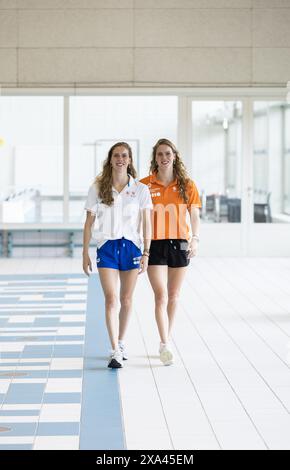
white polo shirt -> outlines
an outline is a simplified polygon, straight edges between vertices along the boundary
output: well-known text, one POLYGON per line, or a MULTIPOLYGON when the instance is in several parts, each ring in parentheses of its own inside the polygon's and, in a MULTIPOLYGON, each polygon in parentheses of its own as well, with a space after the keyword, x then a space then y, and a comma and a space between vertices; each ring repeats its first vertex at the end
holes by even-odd
POLYGON ((98 197, 96 185, 93 183, 90 187, 84 209, 96 215, 96 217, 92 231, 92 238, 96 240, 98 249, 107 241, 110 240, 119 239, 123 237, 132 241, 140 249, 143 242, 143 236, 141 233, 141 211, 144 209, 152 209, 153 206, 149 189, 146 185, 136 180, 130 175, 129 182, 120 193, 113 187, 112 192, 114 200, 113 204, 109 206, 101 202, 101 199, 98 197))

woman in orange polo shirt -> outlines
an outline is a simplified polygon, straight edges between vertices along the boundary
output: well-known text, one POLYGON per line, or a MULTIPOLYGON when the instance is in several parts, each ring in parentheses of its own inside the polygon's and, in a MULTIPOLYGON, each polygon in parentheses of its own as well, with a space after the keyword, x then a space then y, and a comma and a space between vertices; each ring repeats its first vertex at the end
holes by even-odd
POLYGON ((173 143, 166 139, 161 139, 154 145, 150 169, 150 175, 140 181, 147 185, 150 191, 153 203, 152 224, 153 230, 148 267, 148 276, 155 295, 155 315, 160 337, 160 345, 159 349, 160 359, 164 365, 171 365, 173 361, 173 355, 169 344, 169 340, 177 307, 177 303, 180 290, 190 259, 196 255, 199 239, 199 229, 200 225, 199 210, 201 203, 195 183, 190 179, 178 151, 173 143), (186 221, 187 213, 189 212, 192 235, 186 221))

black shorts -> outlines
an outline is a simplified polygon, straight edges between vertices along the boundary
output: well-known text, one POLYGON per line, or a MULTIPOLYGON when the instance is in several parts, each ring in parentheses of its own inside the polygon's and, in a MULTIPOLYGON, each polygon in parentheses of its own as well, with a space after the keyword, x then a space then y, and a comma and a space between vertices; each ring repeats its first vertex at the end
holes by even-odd
POLYGON ((187 256, 188 252, 188 241, 181 239, 165 239, 161 240, 152 240, 150 248, 149 265, 166 265, 173 268, 181 267, 185 267, 189 265, 190 260, 187 256))

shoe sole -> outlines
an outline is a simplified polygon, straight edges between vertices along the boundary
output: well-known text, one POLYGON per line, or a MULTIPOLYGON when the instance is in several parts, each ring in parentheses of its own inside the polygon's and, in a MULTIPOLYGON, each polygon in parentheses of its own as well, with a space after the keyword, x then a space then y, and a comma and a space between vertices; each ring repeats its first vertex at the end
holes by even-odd
POLYGON ((113 359, 112 359, 108 365, 109 368, 121 368, 124 366, 117 361, 118 360, 113 359))
POLYGON ((166 351, 166 352, 160 354, 160 359, 162 363, 166 366, 172 365, 173 363, 173 356, 171 352, 170 351, 166 351))

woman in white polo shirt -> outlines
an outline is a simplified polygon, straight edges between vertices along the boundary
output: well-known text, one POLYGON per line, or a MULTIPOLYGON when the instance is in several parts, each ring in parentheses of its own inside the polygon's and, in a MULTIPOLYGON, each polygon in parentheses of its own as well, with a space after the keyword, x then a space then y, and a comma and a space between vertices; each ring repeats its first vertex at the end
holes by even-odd
POLYGON ((153 207, 149 190, 146 185, 135 180, 136 176, 136 171, 133 165, 132 151, 130 146, 124 142, 119 142, 112 146, 103 165, 103 170, 90 187, 85 207, 87 214, 84 227, 83 246, 83 270, 89 276, 89 268, 92 272, 92 266, 89 254, 89 244, 91 236, 97 241, 97 265, 101 283, 105 297, 106 323, 111 343, 112 349, 108 364, 109 368, 119 368, 123 366, 123 360, 127 359, 124 342, 124 338, 130 315, 133 293, 138 275, 146 271, 148 264, 149 249, 151 240, 151 228, 150 211, 153 207), (117 325, 117 317, 118 277, 120 281, 120 299, 121 307, 119 315, 119 329, 117 325), (140 250, 144 246, 143 252, 140 250))

